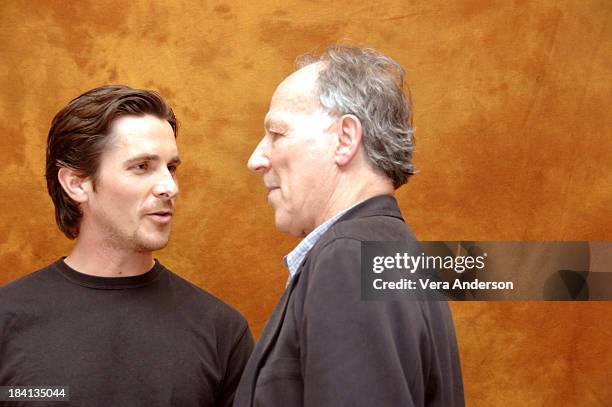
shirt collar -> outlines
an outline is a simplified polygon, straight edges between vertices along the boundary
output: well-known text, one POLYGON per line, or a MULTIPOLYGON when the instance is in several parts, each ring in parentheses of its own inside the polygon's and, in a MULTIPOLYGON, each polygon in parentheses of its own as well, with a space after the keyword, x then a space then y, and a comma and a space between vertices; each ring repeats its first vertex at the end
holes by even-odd
POLYGON ((320 225, 311 232, 288 254, 283 258, 284 262, 288 269, 291 278, 296 274, 304 258, 325 232, 334 225, 339 218, 355 206, 358 204, 352 206, 341 211, 320 225))

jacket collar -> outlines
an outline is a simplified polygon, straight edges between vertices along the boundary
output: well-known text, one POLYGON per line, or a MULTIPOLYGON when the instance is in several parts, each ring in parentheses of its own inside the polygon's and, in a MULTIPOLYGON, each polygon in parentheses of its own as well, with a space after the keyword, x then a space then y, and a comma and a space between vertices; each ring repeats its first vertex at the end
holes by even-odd
POLYGON ((400 209, 394 196, 390 195, 379 195, 368 199, 360 203, 349 210, 343 216, 338 219, 337 223, 347 220, 373 216, 391 216, 399 219, 404 220, 401 214, 400 209))

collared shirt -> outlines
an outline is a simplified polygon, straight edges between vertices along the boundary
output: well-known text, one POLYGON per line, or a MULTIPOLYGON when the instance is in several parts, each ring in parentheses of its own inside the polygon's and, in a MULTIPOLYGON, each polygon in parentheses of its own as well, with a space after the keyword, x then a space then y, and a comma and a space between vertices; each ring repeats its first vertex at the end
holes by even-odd
POLYGON ((287 284, 296 274, 302 262, 307 254, 329 228, 334 225, 339 218, 355 206, 358 204, 352 206, 341 211, 320 225, 311 232, 289 253, 283 259, 289 271, 290 275, 287 284))

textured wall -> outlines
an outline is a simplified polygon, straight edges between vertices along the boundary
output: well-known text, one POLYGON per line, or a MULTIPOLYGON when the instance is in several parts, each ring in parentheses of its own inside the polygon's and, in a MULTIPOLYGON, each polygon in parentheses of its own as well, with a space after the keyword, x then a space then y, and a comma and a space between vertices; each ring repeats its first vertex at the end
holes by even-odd
MULTIPOLYGON (((379 1, 356 6, 356 2, 199 2, 89 2, 9 1, 0 2, 0 192, 0 236, 1 284, 41 267, 70 251, 70 243, 56 230, 43 176, 45 139, 52 116, 69 100, 87 89, 110 82, 157 89, 172 102, 181 123, 179 146, 184 164, 180 169, 181 196, 171 245, 157 255, 166 265, 240 309, 258 334, 282 291, 287 275, 279 260, 297 241, 276 233, 260 178, 246 173, 246 160, 260 136, 269 97, 278 83, 291 71, 294 56, 341 39, 372 46, 397 59, 406 67, 415 106, 418 175, 397 194, 406 217, 419 238, 427 240, 537 240, 612 239, 612 85, 612 33, 610 1, 485 1, 431 2, 379 1)), ((457 303, 453 305, 469 406, 600 406, 612 404, 611 306, 607 303, 457 303)))

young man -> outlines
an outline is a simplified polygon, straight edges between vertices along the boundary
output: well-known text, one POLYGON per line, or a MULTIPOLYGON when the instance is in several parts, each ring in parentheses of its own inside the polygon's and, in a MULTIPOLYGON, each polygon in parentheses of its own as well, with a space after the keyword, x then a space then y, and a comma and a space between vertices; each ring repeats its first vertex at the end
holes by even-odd
POLYGON ((415 242, 415 238, 404 222, 393 194, 413 174, 412 157, 413 144, 410 107, 402 89, 404 71, 395 61, 372 50, 344 47, 328 49, 320 58, 302 61, 299 69, 280 84, 273 95, 265 121, 265 135, 249 159, 249 169, 262 175, 269 203, 273 207, 277 230, 305 238, 285 259, 290 275, 290 281, 247 365, 236 396, 235 407, 258 406, 462 406, 464 402, 458 351, 450 312, 446 302, 392 301, 361 301, 361 243, 365 241, 394 241, 415 242))
POLYGON ((120 86, 104 86, 87 92, 72 101, 55 116, 48 136, 46 175, 48 190, 54 203, 57 224, 67 237, 77 240, 70 254, 45 268, 0 288, 0 386, 68 386, 71 406, 230 406, 244 366, 252 349, 252 338, 245 319, 237 312, 214 297, 174 274, 153 258, 153 252, 167 246, 178 193, 177 172, 180 161, 176 143, 177 122, 174 113, 162 97, 155 92, 120 86))

